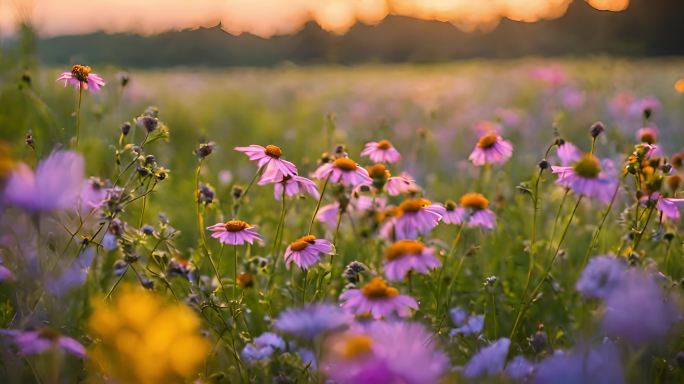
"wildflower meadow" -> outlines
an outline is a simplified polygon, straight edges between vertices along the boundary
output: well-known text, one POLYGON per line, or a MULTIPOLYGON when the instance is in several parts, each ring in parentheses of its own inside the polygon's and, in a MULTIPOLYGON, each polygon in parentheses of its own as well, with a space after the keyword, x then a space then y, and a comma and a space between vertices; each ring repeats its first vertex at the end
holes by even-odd
POLYGON ((26 66, 3 60, 0 81, 0 379, 1 383, 397 383, 414 384, 479 382, 534 383, 672 383, 684 381, 684 251, 680 216, 684 205, 684 62, 678 59, 527 59, 424 65, 313 66, 308 68, 131 70, 78 63, 70 67, 26 66))

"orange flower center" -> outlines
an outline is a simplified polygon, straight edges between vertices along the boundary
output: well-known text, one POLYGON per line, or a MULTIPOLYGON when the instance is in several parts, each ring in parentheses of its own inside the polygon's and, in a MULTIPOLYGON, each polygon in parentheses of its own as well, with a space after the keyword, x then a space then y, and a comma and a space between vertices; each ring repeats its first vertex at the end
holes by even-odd
POLYGON ((412 255, 417 256, 421 254, 425 247, 423 243, 413 240, 399 240, 388 247, 385 252, 385 256, 386 260, 394 260, 405 256, 412 255))
POLYGON ((481 148, 485 149, 490 148, 495 144, 498 138, 498 135, 494 133, 488 133, 480 138, 477 145, 481 148))
POLYGON ((383 164, 374 164, 374 165, 367 167, 367 168, 369 175, 372 179, 381 180, 385 180, 391 176, 390 172, 389 172, 383 164))
POLYGON ((461 197, 460 201, 460 205, 465 208, 468 208, 476 210, 482 210, 488 208, 489 202, 482 194, 476 193, 467 193, 461 197))
POLYGON ((275 158, 277 159, 281 157, 282 153, 282 151, 280 147, 273 145, 267 145, 265 148, 265 154, 269 156, 270 157, 275 158))
POLYGON ((309 245, 314 244, 315 238, 316 240, 315 236, 310 235, 306 235, 294 241, 290 244, 290 247, 292 251, 301 251, 307 248, 309 245))
POLYGON ((386 140, 382 140, 377 143, 377 148, 383 150, 387 150, 393 147, 390 141, 386 140))
POLYGON ((346 172, 350 172, 356 170, 357 166, 356 162, 351 159, 344 157, 335 160, 333 164, 335 167, 341 170, 346 172))
POLYGON ((405 200, 400 204, 399 208, 402 213, 414 213, 419 211, 423 208, 430 205, 432 201, 422 198, 417 198, 413 199, 409 199, 405 200))
POLYGON ((55 341, 59 340, 60 334, 53 329, 48 327, 45 327, 38 330, 38 336, 43 339, 54 341, 55 341))
POLYGON ((239 232, 244 230, 249 227, 249 224, 243 221, 239 220, 230 220, 223 225, 225 225, 225 229, 229 232, 239 232))
POLYGON ((82 82, 87 82, 88 76, 91 72, 91 67, 77 64, 72 66, 72 70, 71 71, 72 75, 82 82))
POLYGON ((650 131, 645 131, 641 134, 640 138, 641 142, 649 144, 654 144, 656 141, 656 136, 654 132, 650 131))
POLYGON ((448 211, 454 211, 457 206, 457 204, 452 200, 447 200, 445 203, 445 209, 448 211))
POLYGON ((397 289, 392 287, 389 287, 384 280, 380 277, 374 277, 371 281, 361 288, 361 290, 365 297, 369 299, 381 299, 394 297, 398 295, 399 293, 397 289))
POLYGON ((366 355, 372 352, 373 341, 371 337, 366 335, 352 335, 347 337, 342 341, 339 349, 339 354, 344 358, 349 360, 366 355))

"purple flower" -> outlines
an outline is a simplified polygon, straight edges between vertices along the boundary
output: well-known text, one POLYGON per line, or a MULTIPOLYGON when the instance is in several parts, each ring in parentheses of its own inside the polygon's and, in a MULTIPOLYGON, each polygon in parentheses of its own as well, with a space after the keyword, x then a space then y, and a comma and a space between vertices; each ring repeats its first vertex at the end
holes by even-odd
POLYGON ((321 254, 334 254, 334 246, 328 241, 324 239, 318 239, 311 235, 306 235, 291 243, 286 249, 284 257, 288 270, 292 261, 299 267, 304 270, 308 269, 312 265, 319 261, 321 254))
POLYGON ((524 381, 531 377, 533 373, 535 368, 534 364, 530 363, 524 356, 515 356, 506 366, 505 372, 507 376, 513 380, 520 381, 524 381))
POLYGON ((353 187, 366 184, 371 184, 372 180, 365 168, 361 167, 354 161, 346 157, 336 159, 332 162, 321 165, 314 173, 314 178, 322 180, 329 179, 330 182, 337 183, 341 183, 346 186, 351 186, 353 187))
POLYGON ((72 70, 69 72, 63 72, 57 79, 57 81, 64 81, 65 87, 71 85, 78 89, 89 90, 93 92, 98 92, 105 84, 104 80, 98 75, 94 73, 91 73, 91 67, 77 64, 72 66, 72 70))
POLYGON ((445 212, 444 207, 422 198, 417 198, 413 199, 407 199, 402 202, 399 207, 399 215, 393 220, 395 235, 397 239, 414 239, 421 235, 428 235, 433 228, 437 226, 445 212))
POLYGON ((580 159, 582 156, 582 152, 573 144, 569 142, 563 142, 556 147, 558 157, 562 166, 569 166, 580 159))
POLYGON ((480 227, 492 230, 496 224, 496 217, 494 212, 488 208, 490 202, 484 196, 478 193, 467 193, 460 198, 460 206, 458 206, 452 201, 445 202, 445 212, 442 219, 447 224, 460 224, 464 223, 470 227, 480 227))
POLYGON ((315 183, 311 180, 297 175, 285 176, 280 182, 274 182, 271 180, 260 180, 257 184, 262 185, 273 182, 274 184, 274 197, 277 201, 281 199, 284 191, 286 196, 293 196, 306 193, 307 194, 315 199, 319 199, 320 194, 315 183))
POLYGON ((552 166, 552 172, 558 175, 557 184, 573 190, 576 194, 585 196, 599 201, 605 204, 609 203, 618 184, 618 180, 615 177, 611 160, 604 160, 602 165, 595 156, 589 154, 585 154, 572 166, 552 166))
POLYGON ((411 315, 411 309, 417 309, 418 305, 415 299, 411 296, 400 294, 396 288, 389 287, 381 277, 375 277, 361 289, 351 289, 345 292, 340 295, 341 307, 356 315, 370 315, 377 320, 391 315, 395 313, 402 317, 407 317, 411 315))
POLYGON ((510 344, 510 340, 507 338, 501 338, 492 344, 483 348, 467 362, 463 369, 463 375, 469 379, 474 379, 483 376, 495 376, 503 371, 510 344))
POLYGON ((627 268, 626 264, 612 256, 596 256, 591 259, 584 269, 579 279, 576 284, 576 289, 584 296, 588 298, 606 298, 615 288, 620 282, 627 268))
POLYGON ((399 240, 388 247, 385 252, 385 260, 384 267, 385 275, 389 281, 394 281, 401 280, 411 271, 428 275, 429 271, 441 266, 441 262, 434 256, 434 250, 426 246, 422 242, 414 240, 399 240))
POLYGON ((46 289, 52 294, 56 296, 60 296, 74 289, 83 285, 87 279, 88 273, 95 255, 95 247, 88 247, 80 253, 80 254, 72 263, 69 267, 64 270, 60 276, 46 282, 46 289))
POLYGON ((7 268, 1 264, 0 265, 0 282, 12 280, 14 279, 13 273, 7 268))
POLYGON ((327 376, 338 384, 370 384, 383 383, 428 384, 437 383, 448 368, 448 357, 435 346, 434 336, 421 325, 416 323, 394 322, 374 322, 361 332, 347 332, 333 337, 327 342, 322 367, 327 376))
POLYGON ((273 333, 266 332, 254 339, 253 343, 249 344, 246 344, 241 353, 241 356, 246 362, 251 363, 262 360, 268 359, 274 352, 276 350, 285 351, 285 342, 281 337, 273 333))
POLYGON ((604 383, 619 384, 624 382, 618 349, 612 343, 605 343, 596 348, 588 348, 584 346, 580 346, 567 353, 558 351, 538 364, 536 368, 532 383, 537 384, 545 384, 549 383, 560 384, 589 383, 604 383))
POLYGON ((222 244, 241 245, 246 243, 253 244, 254 241, 263 241, 262 237, 253 229, 254 227, 243 221, 239 220, 231 220, 224 223, 218 223, 206 228, 212 232, 211 237, 218 239, 222 244))
POLYGON ((338 307, 330 304, 310 304, 301 308, 293 309, 288 309, 280 314, 275 323, 275 328, 281 331, 306 339, 313 339, 321 334, 340 329, 351 323, 352 318, 338 307))
POLYGON ((64 336, 49 328, 42 328, 35 331, 21 331, 4 329, 0 330, 0 334, 2 334, 13 337, 13 342, 17 347, 21 355, 28 355, 39 354, 54 348, 59 348, 80 358, 84 358, 86 354, 85 348, 76 340, 70 337, 64 336))
POLYGON ((99 209, 104 201, 107 197, 107 191, 100 179, 94 178, 90 178, 84 185, 81 191, 79 201, 79 212, 82 217, 92 214, 95 210, 99 209))
POLYGON ((259 145, 250 145, 247 147, 235 147, 234 149, 239 152, 245 153, 251 161, 256 161, 258 168, 265 168, 259 182, 274 182, 281 181, 286 176, 297 176, 297 171, 296 166, 291 162, 281 159, 282 151, 278 146, 270 145, 263 147, 259 145))
POLYGON ((679 314, 671 297, 666 295, 651 275, 635 268, 626 272, 617 286, 610 292, 605 300, 606 308, 602 326, 606 333, 612 336, 617 336, 633 344, 644 344, 661 340, 665 337, 671 327, 678 318, 679 314), (634 312, 638 310, 638 315, 634 312))
POLYGON ((657 202, 656 207, 658 211, 662 213, 663 218, 673 221, 678 221, 680 217, 680 213, 679 209, 684 206, 684 198, 671 198, 661 197, 656 193, 657 202))
POLYGON ((480 137, 480 138, 469 158, 475 166, 482 166, 486 164, 504 164, 512 155, 513 151, 513 147, 511 143, 505 140, 495 132, 490 132, 480 137))
POLYGON ((461 307, 455 307, 450 310, 451 321, 458 327, 450 330, 449 336, 453 337, 460 334, 463 335, 478 334, 482 331, 484 324, 484 315, 468 315, 461 307))
POLYGON ((406 173, 403 173, 398 176, 393 176, 388 178, 385 188, 387 192, 390 196, 396 196, 401 194, 419 192, 420 188, 412 177, 406 173))
POLYGON ((340 207, 338 202, 333 202, 335 203, 328 204, 321 207, 316 215, 316 220, 324 224, 326 228, 330 231, 334 231, 336 227, 337 223, 337 219, 339 212, 340 207))
POLYGON ((84 161, 81 155, 71 151, 55 151, 46 159, 40 162, 35 173, 24 163, 18 164, 8 180, 5 192, 5 199, 8 203, 16 205, 30 212, 74 209, 77 205, 84 181, 84 161))
POLYGON ((401 158, 400 154, 388 140, 382 140, 378 142, 370 142, 366 143, 361 155, 370 158, 373 162, 378 163, 394 163, 398 162, 401 158))

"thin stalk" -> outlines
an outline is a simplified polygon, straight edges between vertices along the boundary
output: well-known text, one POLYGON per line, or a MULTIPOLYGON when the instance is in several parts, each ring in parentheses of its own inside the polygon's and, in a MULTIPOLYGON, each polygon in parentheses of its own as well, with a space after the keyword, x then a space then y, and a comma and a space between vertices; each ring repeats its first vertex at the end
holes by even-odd
POLYGON ((233 289, 233 300, 237 299, 236 298, 237 277, 238 263, 238 247, 236 244, 234 247, 234 258, 233 289))
POLYGON ((609 214, 611 211, 617 196, 620 187, 620 183, 618 183, 615 189, 609 204, 603 216, 599 225, 593 235, 589 246, 583 260, 581 270, 587 264, 589 256, 593 250, 595 246, 601 231, 609 214))
POLYGON ((80 132, 80 115, 82 99, 83 91, 83 82, 79 82, 79 93, 76 112, 76 143, 75 141, 76 148, 78 148, 80 132))
POLYGON ((311 234, 314 222, 320 208, 321 204, 323 198, 328 184, 331 176, 331 173, 325 180, 324 184, 321 191, 320 196, 318 200, 313 214, 310 223, 307 234, 309 235, 311 234))
POLYGON ((237 217, 238 212, 242 202, 254 184, 257 178, 261 175, 265 168, 265 166, 261 166, 256 172, 248 185, 240 196, 235 203, 233 209, 233 217, 237 217))
POLYGON ((633 246, 633 251, 636 251, 643 237, 643 235, 647 228, 649 224, 651 218, 656 206, 657 205, 654 201, 649 209, 645 224, 642 228, 638 233, 633 246))

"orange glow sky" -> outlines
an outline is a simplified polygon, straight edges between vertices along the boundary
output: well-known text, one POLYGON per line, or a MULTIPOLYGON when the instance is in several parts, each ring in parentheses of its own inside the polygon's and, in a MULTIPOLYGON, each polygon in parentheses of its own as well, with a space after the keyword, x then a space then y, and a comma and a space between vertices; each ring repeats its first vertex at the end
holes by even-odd
MULTIPOLYGON (((265 37, 296 32, 307 22, 313 20, 326 30, 342 34, 357 22, 372 24, 380 22, 389 14, 408 16, 423 19, 448 22, 465 31, 494 28, 502 18, 525 22, 557 18, 564 14, 572 0, 89 0, 0 0, 0 34, 11 34, 20 21, 30 20, 42 36, 89 33, 97 31, 154 34, 172 30, 214 26, 220 23, 227 32, 237 34, 246 32, 265 37)), ((593 8, 609 11, 625 10, 630 0, 586 0, 593 8)))

